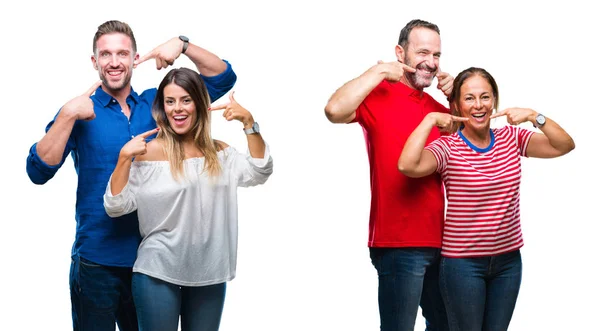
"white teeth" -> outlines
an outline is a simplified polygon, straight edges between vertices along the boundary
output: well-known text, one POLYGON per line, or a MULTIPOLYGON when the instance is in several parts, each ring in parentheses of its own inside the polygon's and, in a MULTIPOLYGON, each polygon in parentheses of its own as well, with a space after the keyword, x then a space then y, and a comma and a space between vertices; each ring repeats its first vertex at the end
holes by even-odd
POLYGON ((187 118, 187 116, 174 116, 174 119, 178 120, 182 120, 187 118))

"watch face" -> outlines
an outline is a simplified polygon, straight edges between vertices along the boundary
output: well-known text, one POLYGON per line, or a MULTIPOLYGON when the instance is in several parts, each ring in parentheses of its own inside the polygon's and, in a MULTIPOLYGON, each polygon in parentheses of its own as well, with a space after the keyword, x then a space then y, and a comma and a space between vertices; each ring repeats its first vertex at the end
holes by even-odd
POLYGON ((536 117, 536 121, 540 126, 545 124, 545 120, 546 121, 544 116, 540 114, 539 113, 536 117))
POLYGON ((259 130, 259 126, 257 122, 254 122, 252 129, 256 132, 259 132, 260 128, 259 130))
POLYGON ((189 38, 188 38, 185 36, 181 35, 180 37, 179 35, 179 39, 185 42, 189 42, 189 38))

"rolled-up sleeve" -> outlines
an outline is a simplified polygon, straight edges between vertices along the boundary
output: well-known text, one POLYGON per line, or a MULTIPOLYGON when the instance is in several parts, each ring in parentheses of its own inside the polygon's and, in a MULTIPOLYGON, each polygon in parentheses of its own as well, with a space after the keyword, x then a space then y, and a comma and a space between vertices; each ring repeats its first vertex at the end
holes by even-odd
MULTIPOLYGON (((68 156, 75 148, 75 143, 72 135, 68 140, 60 162, 56 165, 49 165, 41 159, 37 152, 37 142, 30 148, 26 162, 26 171, 31 181, 35 184, 39 185, 44 184, 53 177, 63 164, 68 156)), ((49 132, 48 131, 54 122, 54 120, 47 125, 45 132, 49 132)))
POLYGON ((112 195, 111 190, 111 181, 112 177, 109 179, 105 193, 103 198, 105 211, 112 218, 114 218, 131 213, 137 210, 136 194, 139 184, 136 168, 132 167, 128 182, 121 192, 116 195, 112 195))
POLYGON ((206 85, 211 101, 215 101, 224 95, 234 86, 237 79, 237 76, 233 70, 231 65, 227 60, 222 60, 227 64, 227 68, 221 73, 215 76, 208 76, 200 75, 206 85))
POLYGON ((238 177, 238 186, 245 187, 249 187, 264 184, 272 173, 273 171, 273 161, 270 152, 269 144, 266 144, 265 149, 265 153, 263 158, 253 158, 248 151, 245 155, 236 152, 234 163, 234 170, 238 177))

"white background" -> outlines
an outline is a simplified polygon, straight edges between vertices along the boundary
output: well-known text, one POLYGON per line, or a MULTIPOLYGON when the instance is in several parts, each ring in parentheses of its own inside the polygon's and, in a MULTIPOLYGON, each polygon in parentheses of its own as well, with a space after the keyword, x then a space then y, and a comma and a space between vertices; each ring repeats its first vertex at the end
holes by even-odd
MULTIPOLYGON (((141 56, 173 36, 185 34, 194 42, 230 61, 239 78, 235 88, 237 100, 252 112, 272 150, 275 164, 274 173, 265 186, 240 190, 240 234, 237 278, 229 284, 221 330, 378 330, 379 322, 377 303, 377 276, 368 256, 367 241, 369 202, 368 160, 360 126, 328 123, 322 111, 330 95, 342 84, 360 74, 378 60, 392 61, 400 29, 414 17, 439 24, 442 40, 441 68, 453 75, 470 66, 485 67, 499 83, 501 108, 512 106, 532 107, 560 123, 573 137, 578 148, 566 156, 551 160, 523 159, 522 210, 524 278, 510 330, 600 330, 597 321, 600 291, 597 262, 599 183, 596 166, 598 114, 598 18, 591 1, 574 0, 532 5, 525 1, 411 1, 297 1, 141 1, 59 2, 9 2, 0 13, 2 129, 0 133, 5 149, 1 170, 0 315, 0 330, 68 330, 71 326, 68 274, 75 227, 74 214, 76 175, 70 157, 52 181, 40 187, 30 183, 24 168, 29 147, 43 136, 45 125, 65 102, 88 89, 98 77, 90 62, 93 35, 100 24, 109 19, 125 20, 133 28, 141 56)), ((213 122, 213 136, 245 151, 245 140, 240 124, 227 122, 217 115, 213 122)), ((151 61, 137 68, 131 83, 138 92, 157 85, 167 71, 157 71, 151 61)), ((192 66, 185 55, 174 66, 192 66)), ((435 88, 427 90, 438 100, 444 99, 435 88)), ((424 330, 422 318, 418 316, 416 330, 424 330)))

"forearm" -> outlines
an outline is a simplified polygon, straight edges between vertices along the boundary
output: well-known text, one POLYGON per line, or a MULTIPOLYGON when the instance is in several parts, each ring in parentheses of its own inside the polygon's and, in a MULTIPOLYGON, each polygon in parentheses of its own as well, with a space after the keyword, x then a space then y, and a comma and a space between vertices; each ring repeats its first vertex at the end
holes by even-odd
POLYGON ((110 183, 111 191, 111 195, 115 196, 121 193, 125 187, 128 182, 132 160, 130 157, 119 156, 116 167, 112 174, 110 183))
POLYGON ((189 46, 184 54, 195 64, 198 70, 202 75, 210 77, 215 76, 223 72, 227 69, 227 64, 220 58, 216 55, 203 48, 193 44, 189 42, 189 46))
POLYGON ((546 117, 546 122, 540 129, 548 139, 548 141, 552 147, 553 147, 563 155, 569 152, 575 148, 575 143, 571 136, 559 125, 550 118, 546 117))
POLYGON ((416 129, 410 135, 405 144, 398 162, 398 169, 403 173, 407 175, 413 175, 417 173, 420 167, 422 154, 428 137, 435 123, 430 118, 426 116, 416 129))
POLYGON ((385 77, 385 73, 379 69, 377 65, 370 68, 360 76, 348 82, 338 89, 330 98, 325 108, 325 112, 328 119, 334 123, 346 123, 351 121, 354 117, 355 111, 368 95, 385 77))
POLYGON ((52 125, 46 134, 36 145, 36 152, 42 161, 51 166, 57 165, 62 161, 65 151, 66 146, 77 117, 66 112, 61 111, 52 125))

